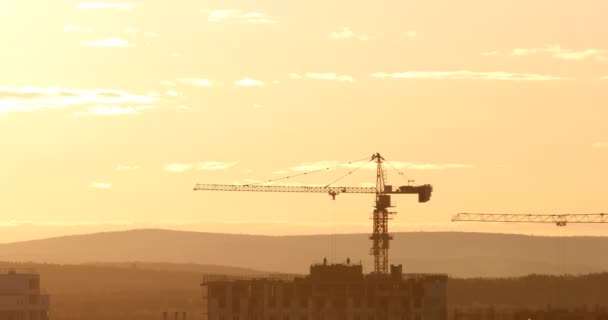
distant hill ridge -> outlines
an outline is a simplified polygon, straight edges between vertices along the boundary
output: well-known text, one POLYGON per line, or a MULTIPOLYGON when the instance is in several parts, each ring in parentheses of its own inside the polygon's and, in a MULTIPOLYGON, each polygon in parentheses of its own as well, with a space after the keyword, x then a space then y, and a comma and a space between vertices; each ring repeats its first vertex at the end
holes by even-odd
MULTIPOLYGON (((369 255, 370 242, 367 234, 287 236, 269 236, 224 234, 153 229, 144 229, 118 232, 109 232, 61 237, 4 244, 0 244, 0 260, 11 261, 27 261, 49 263, 121 263, 133 261, 161 263, 196 264, 230 266, 241 268, 290 273, 306 273, 310 264, 327 257, 331 262, 333 250, 337 261, 344 261, 348 256, 354 261, 362 261, 365 270, 370 272, 372 259, 369 255), (332 251, 332 238, 336 246, 332 251)), ((394 234, 390 254, 391 263, 402 264, 407 272, 440 272, 459 277, 504 277, 519 276, 533 273, 546 274, 581 274, 608 270, 608 256, 602 253, 608 249, 608 237, 543 237, 518 235, 452 232, 409 232, 394 234)))

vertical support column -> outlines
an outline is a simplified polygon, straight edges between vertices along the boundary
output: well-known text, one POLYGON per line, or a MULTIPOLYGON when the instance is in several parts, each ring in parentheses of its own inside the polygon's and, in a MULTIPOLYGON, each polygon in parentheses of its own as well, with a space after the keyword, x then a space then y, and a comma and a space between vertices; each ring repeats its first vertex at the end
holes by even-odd
POLYGON ((373 232, 370 238, 373 242, 371 253, 374 257, 374 269, 376 274, 388 274, 388 266, 389 264, 388 259, 389 243, 392 238, 389 233, 388 227, 389 213, 388 209, 390 206, 390 195, 383 195, 378 198, 373 214, 373 232))
MULTIPOLYGON (((209 287, 208 283, 207 283, 204 278, 202 285, 202 301, 203 299, 202 308, 202 320, 208 320, 209 318, 209 301, 210 303, 209 296, 209 287)), ((166 320, 168 319, 163 319, 166 320)))
POLYGON ((376 193, 376 199, 375 208, 373 212, 373 232, 370 238, 372 240, 373 244, 370 254, 374 255, 374 272, 377 274, 388 274, 388 258, 389 242, 391 238, 388 231, 388 226, 389 214, 388 209, 391 205, 390 195, 386 195, 385 190, 385 175, 383 167, 384 158, 378 153, 377 153, 372 156, 372 160, 376 160, 377 166, 376 193))

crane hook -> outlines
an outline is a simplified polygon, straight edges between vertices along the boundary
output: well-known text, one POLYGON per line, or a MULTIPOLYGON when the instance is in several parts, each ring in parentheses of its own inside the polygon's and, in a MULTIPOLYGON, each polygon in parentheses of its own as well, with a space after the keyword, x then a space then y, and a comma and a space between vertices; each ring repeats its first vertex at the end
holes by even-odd
POLYGON ((332 198, 332 200, 335 200, 337 195, 339 194, 335 191, 329 191, 329 194, 332 198))

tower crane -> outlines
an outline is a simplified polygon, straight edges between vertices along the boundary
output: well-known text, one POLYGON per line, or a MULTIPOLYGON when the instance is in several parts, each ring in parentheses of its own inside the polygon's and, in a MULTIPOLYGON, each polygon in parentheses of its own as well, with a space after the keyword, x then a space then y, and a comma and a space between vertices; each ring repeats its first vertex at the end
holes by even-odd
POLYGON ((516 222, 539 223, 553 223, 560 227, 564 227, 569 223, 608 223, 608 214, 601 213, 595 214, 524 214, 500 214, 478 213, 459 213, 452 218, 452 222, 462 222, 466 221, 477 222, 516 222))
MULTIPOLYGON (((391 207, 391 195, 406 194, 417 194, 419 203, 429 202, 433 188, 430 184, 420 185, 409 185, 394 187, 386 184, 386 175, 384 167, 385 160, 379 153, 375 153, 365 164, 376 162, 376 182, 375 187, 340 187, 328 185, 324 186, 289 185, 263 185, 259 183, 239 185, 229 184, 196 184, 194 191, 231 191, 254 192, 284 192, 307 193, 328 193, 334 201, 337 195, 344 193, 375 194, 375 204, 373 212, 373 229, 370 239, 372 243, 370 254, 374 256, 374 273, 380 275, 388 273, 388 258, 389 242, 392 238, 388 228, 388 221, 395 212, 388 212, 391 207)), ((271 182, 335 168, 331 167, 273 180, 265 181, 271 182)), ((349 175, 363 166, 350 171, 347 175, 349 175)))

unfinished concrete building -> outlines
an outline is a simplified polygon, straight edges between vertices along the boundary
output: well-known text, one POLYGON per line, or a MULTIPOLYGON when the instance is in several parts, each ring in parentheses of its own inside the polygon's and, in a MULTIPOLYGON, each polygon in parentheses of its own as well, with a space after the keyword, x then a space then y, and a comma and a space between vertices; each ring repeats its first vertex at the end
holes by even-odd
POLYGON ((323 263, 311 266, 309 275, 288 280, 267 278, 259 279, 247 279, 209 278, 203 281, 204 310, 203 320, 365 320, 445 320, 447 316, 447 275, 413 274, 403 274, 401 266, 392 266, 389 274, 374 274, 364 275, 361 265, 323 263))

